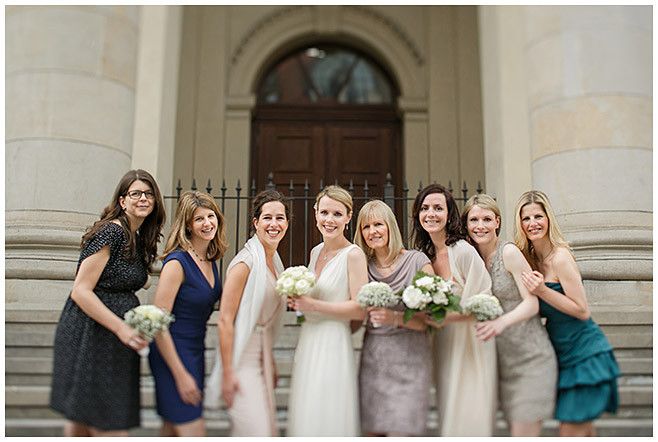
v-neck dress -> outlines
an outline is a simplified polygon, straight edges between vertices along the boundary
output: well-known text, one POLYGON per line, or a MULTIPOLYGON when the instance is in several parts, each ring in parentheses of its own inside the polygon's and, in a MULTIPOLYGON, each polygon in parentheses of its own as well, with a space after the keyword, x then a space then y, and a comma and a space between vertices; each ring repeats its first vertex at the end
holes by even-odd
MULTIPOLYGON (((182 266, 185 278, 179 289, 172 310, 176 318, 169 328, 176 350, 184 366, 197 382, 199 389, 203 392, 204 384, 204 363, 206 324, 213 310, 214 304, 220 299, 222 288, 216 264, 212 263, 214 278, 214 288, 210 284, 193 259, 187 252, 179 248, 166 257, 163 268, 172 260, 177 260, 182 266)), ((150 347, 149 362, 154 379, 157 413, 164 419, 172 423, 179 424, 192 421, 202 416, 202 405, 194 406, 186 404, 180 398, 173 375, 153 341, 150 347)))
MULTIPOLYGON (((317 312, 306 312, 295 354, 290 391, 287 436, 360 436, 359 421, 359 412, 356 367, 349 319, 342 319, 317 312)), ((324 267, 308 296, 328 302, 344 302, 350 299, 348 279, 348 254, 351 249, 359 246, 351 245, 339 251, 324 267)), ((309 269, 314 272, 322 245, 313 251, 309 265, 309 269)))

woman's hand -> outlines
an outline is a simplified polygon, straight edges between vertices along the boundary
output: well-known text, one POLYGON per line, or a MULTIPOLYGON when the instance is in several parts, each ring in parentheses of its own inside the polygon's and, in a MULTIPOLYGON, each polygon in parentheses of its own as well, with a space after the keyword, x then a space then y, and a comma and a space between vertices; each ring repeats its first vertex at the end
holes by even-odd
POLYGON ((395 318, 395 312, 386 308, 374 307, 369 307, 367 310, 371 321, 375 326, 387 324, 394 324, 395 318))
POLYGON ((288 305, 296 311, 306 312, 310 312, 314 311, 315 300, 307 295, 299 295, 289 298, 289 303, 288 305))
POLYGON ((483 341, 486 341, 491 338, 497 336, 506 328, 502 321, 498 318, 493 320, 480 322, 475 324, 474 326, 476 330, 476 338, 477 338, 483 341))
POLYGON ((522 282, 528 291, 532 294, 540 298, 544 292, 545 287, 543 274, 537 271, 533 271, 531 272, 524 272, 521 274, 522 282))
POLYGON ((232 372, 224 372, 223 376, 222 385, 222 397, 226 404, 227 408, 231 408, 233 404, 235 393, 241 391, 238 383, 237 379, 232 372))
POLYGON ((198 387, 197 382, 187 370, 185 370, 180 377, 175 379, 178 392, 182 400, 186 404, 196 406, 201 402, 202 396, 201 392, 198 387))
POLYGON ((436 328, 442 328, 445 324, 445 319, 440 323, 438 323, 433 319, 429 313, 430 312, 425 312, 424 321, 427 326, 430 326, 436 328))
POLYGON ((149 345, 149 341, 144 338, 144 337, 137 333, 135 329, 129 326, 124 323, 120 327, 116 334, 116 335, 123 344, 138 352, 149 345))

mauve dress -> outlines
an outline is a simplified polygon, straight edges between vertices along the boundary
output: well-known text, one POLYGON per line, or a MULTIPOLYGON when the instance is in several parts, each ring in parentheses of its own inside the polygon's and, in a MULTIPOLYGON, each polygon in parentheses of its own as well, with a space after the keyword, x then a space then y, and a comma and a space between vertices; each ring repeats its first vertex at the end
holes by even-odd
MULTIPOLYGON (((531 422, 551 418, 554 410, 557 390, 557 359, 548 335, 540 320, 539 314, 509 327, 496 337, 496 345, 498 361, 499 391, 499 401, 506 420, 510 422, 531 422)), ((511 242, 501 240, 494 257, 489 264, 492 281, 492 294, 498 298, 505 313, 511 311, 521 303, 522 299, 513 277, 506 269, 503 262, 503 248, 511 242)))
MULTIPOLYGON (((391 325, 382 325, 377 329, 368 321, 364 338, 360 362, 359 380, 361 427, 363 432, 377 434, 395 434, 421 436, 425 434, 429 407, 432 362, 429 335, 424 331, 416 331, 400 326, 396 329, 391 325)), ((386 282, 396 293, 411 284, 418 270, 431 262, 422 252, 411 250, 404 254, 390 275, 383 277, 371 260, 368 264, 369 281, 386 282)), ((387 307, 402 313, 406 309, 402 304, 387 307)), ((399 319, 402 324, 401 313, 399 319)))

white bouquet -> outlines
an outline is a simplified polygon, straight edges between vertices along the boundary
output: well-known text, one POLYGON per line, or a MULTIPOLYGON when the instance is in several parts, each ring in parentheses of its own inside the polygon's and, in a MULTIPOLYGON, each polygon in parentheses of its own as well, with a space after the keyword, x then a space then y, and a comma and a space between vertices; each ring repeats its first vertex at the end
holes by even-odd
MULTIPOLYGON (((363 308, 372 307, 387 307, 393 304, 397 304, 399 301, 397 296, 393 292, 391 288, 388 284, 381 282, 371 282, 364 285, 360 288, 355 301, 363 308)), ((379 327, 379 324, 372 323, 375 328, 379 327)))
POLYGON ((442 321, 448 311, 456 311, 461 312, 461 306, 459 305, 460 297, 453 294, 454 284, 437 275, 430 275, 422 271, 418 271, 411 284, 402 291, 402 301, 407 308, 403 318, 404 322, 407 322, 415 312, 428 311, 437 323, 442 321))
POLYGON ((494 296, 485 294, 475 294, 464 301, 464 309, 466 313, 475 316, 476 320, 480 322, 494 319, 503 314, 503 310, 498 299, 494 296))
MULTIPOLYGON (((174 315, 166 310, 154 305, 140 305, 130 310, 124 314, 124 322, 129 326, 135 329, 137 333, 145 337, 148 341, 152 341, 157 334, 164 330, 167 330, 170 324, 175 320, 174 315)), ((139 353, 144 356, 148 353, 148 346, 139 353)))
MULTIPOLYGON (((307 294, 314 285, 315 281, 314 274, 304 266, 294 266, 286 269, 281 273, 276 283, 276 291, 283 296, 295 296, 307 294)), ((305 319, 302 312, 296 311, 297 323, 302 323, 305 319)))

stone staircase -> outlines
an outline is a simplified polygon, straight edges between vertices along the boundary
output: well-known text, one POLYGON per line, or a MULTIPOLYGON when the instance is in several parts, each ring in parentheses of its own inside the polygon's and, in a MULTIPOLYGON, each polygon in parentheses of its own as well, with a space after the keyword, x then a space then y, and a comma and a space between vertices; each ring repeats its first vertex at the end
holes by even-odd
MULTIPOLYGON (((64 422, 61 416, 48 408, 52 363, 52 346, 55 328, 60 312, 52 310, 19 310, 14 308, 5 310, 5 436, 61 436, 64 422)), ((653 436, 652 395, 653 362, 652 353, 652 306, 640 306, 592 307, 593 318, 601 327, 613 346, 622 374, 618 381, 620 396, 620 409, 616 415, 603 415, 595 424, 599 436, 653 436)), ((293 356, 299 332, 293 313, 287 311, 284 332, 275 345, 275 357, 280 378, 276 394, 278 429, 285 436, 287 405, 293 356)), ((154 410, 153 382, 146 358, 142 358, 142 426, 131 431, 132 436, 157 436, 161 421, 154 410)), ((209 436, 227 436, 230 430, 226 411, 221 409, 205 411, 209 436)), ((217 340, 215 327, 217 311, 208 322, 207 348, 215 348, 217 340)), ((436 410, 432 393, 431 413, 428 422, 428 435, 436 435, 436 410)), ((558 423, 554 420, 544 421, 542 435, 556 437, 558 423)), ((499 415, 495 432, 496 436, 509 436, 506 424, 499 415)), ((352 335, 357 359, 361 344, 363 330, 352 335)), ((208 350, 205 370, 210 371, 215 350, 208 350)))

